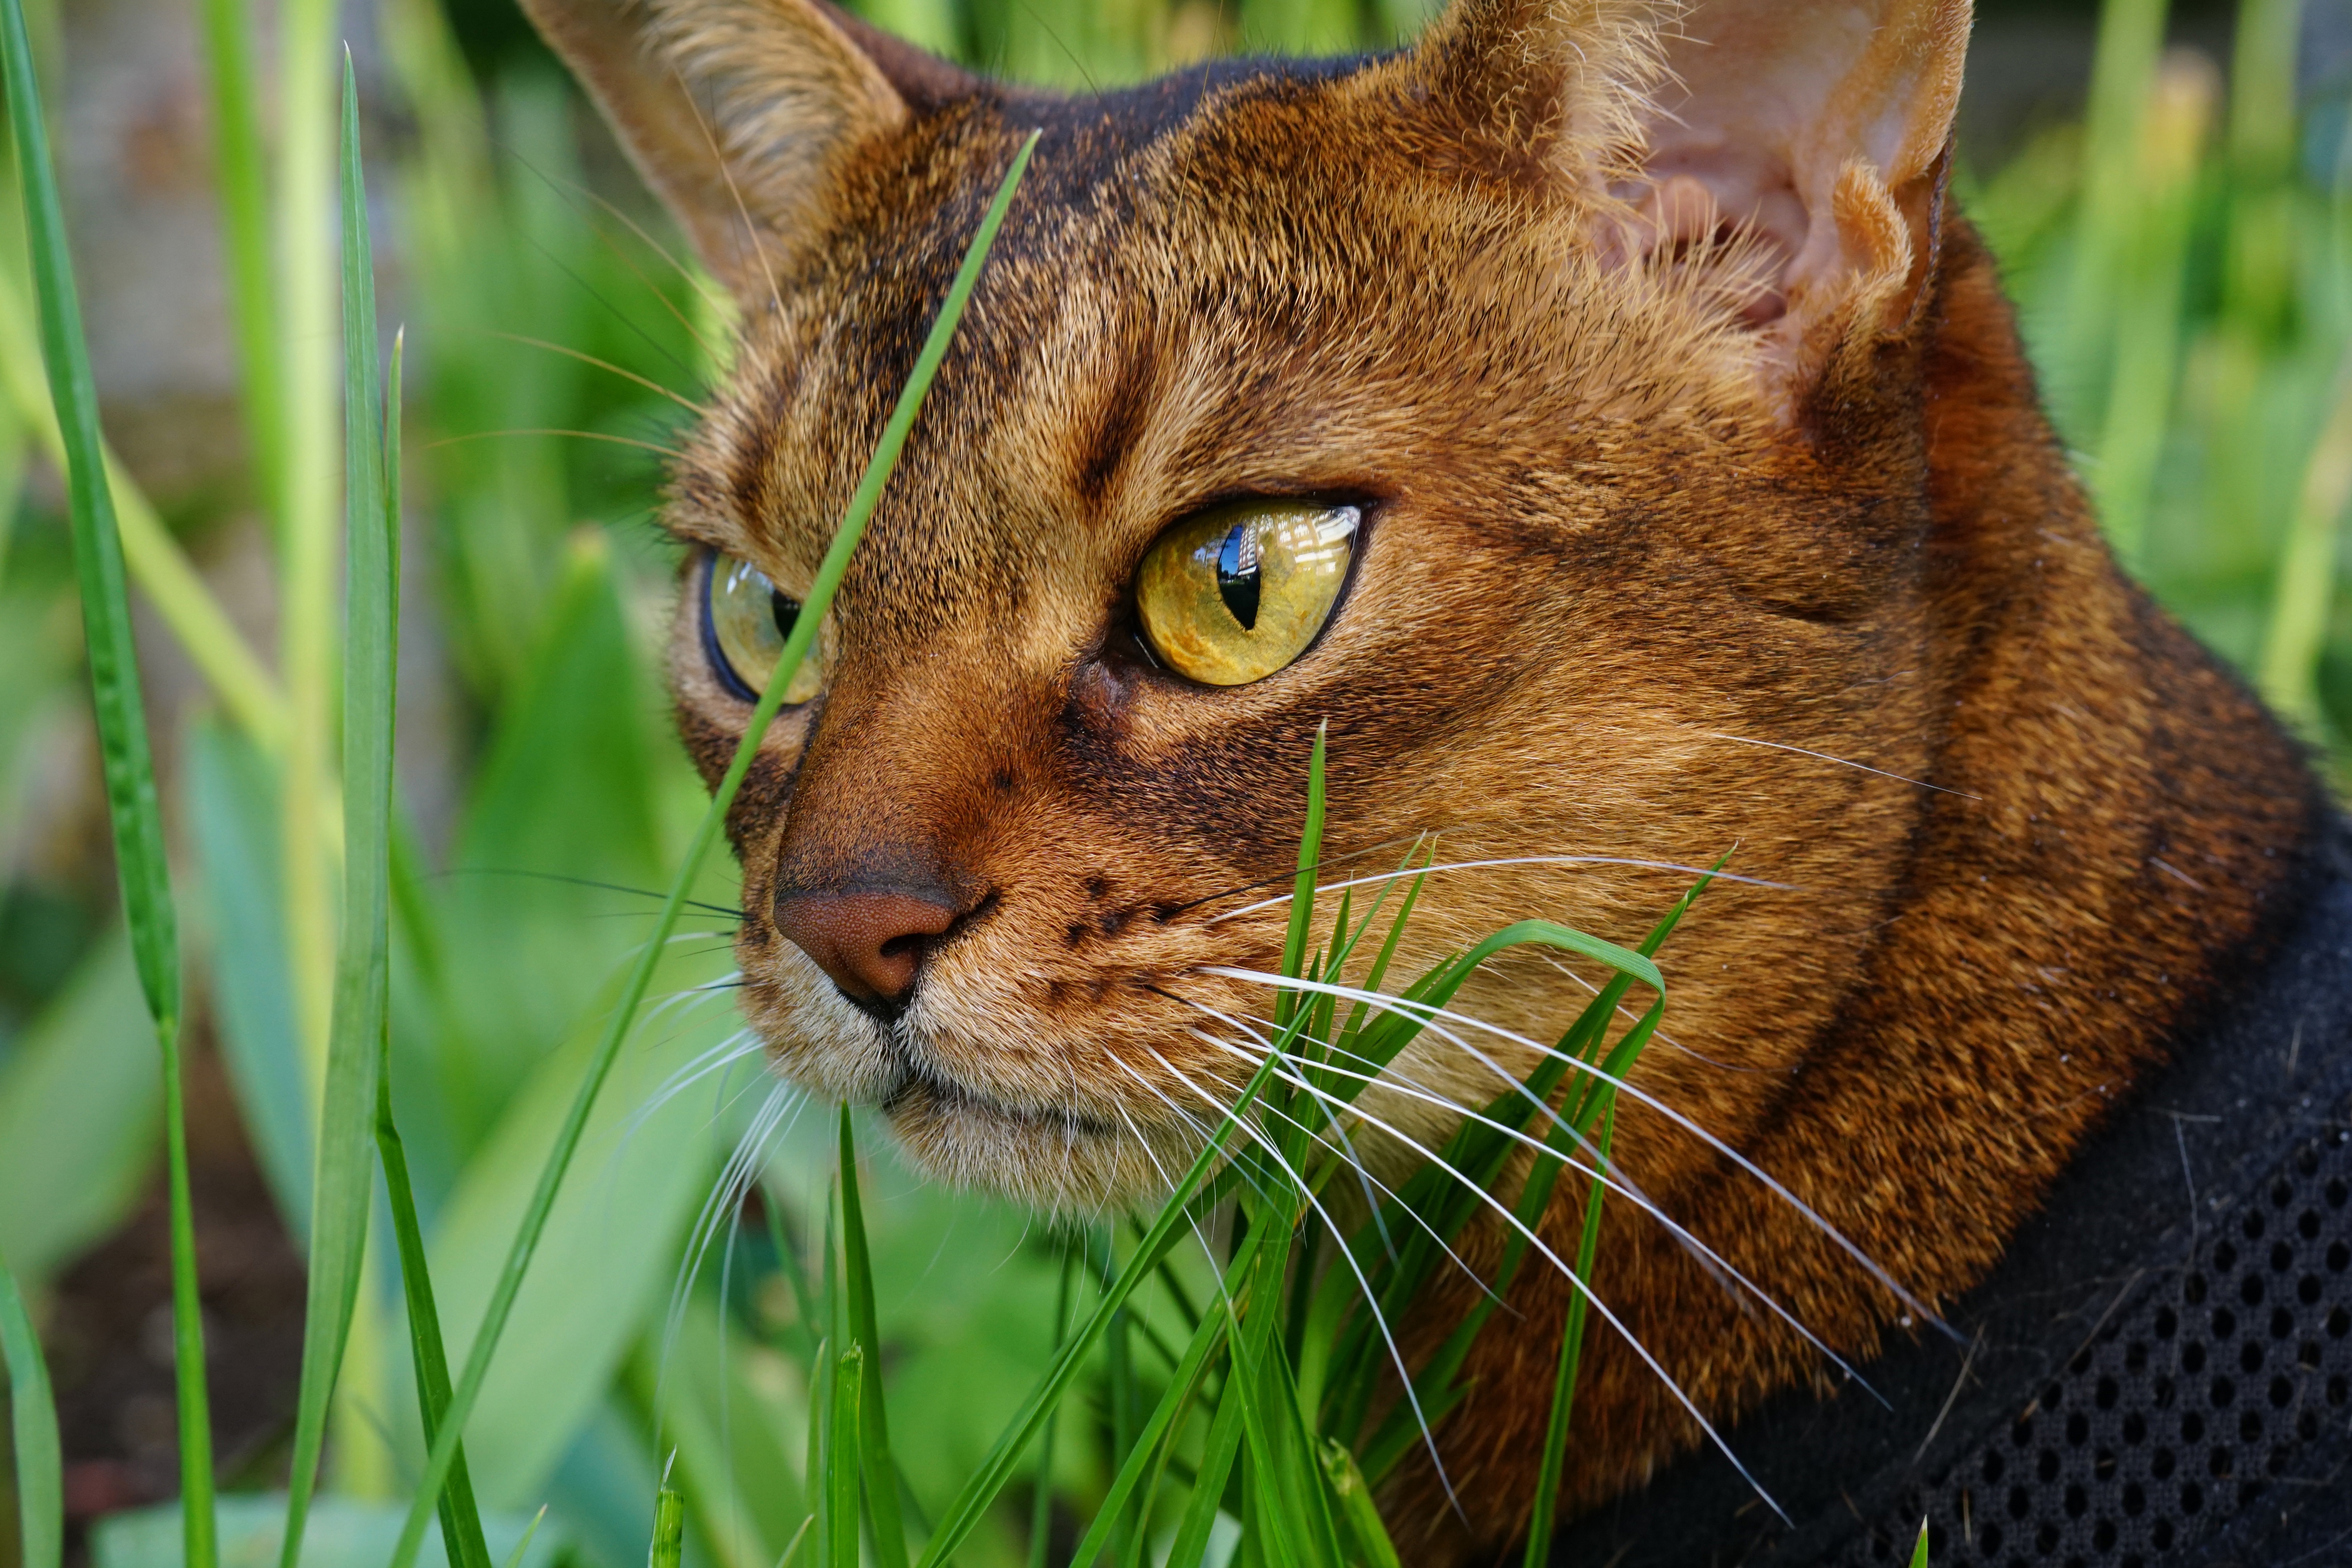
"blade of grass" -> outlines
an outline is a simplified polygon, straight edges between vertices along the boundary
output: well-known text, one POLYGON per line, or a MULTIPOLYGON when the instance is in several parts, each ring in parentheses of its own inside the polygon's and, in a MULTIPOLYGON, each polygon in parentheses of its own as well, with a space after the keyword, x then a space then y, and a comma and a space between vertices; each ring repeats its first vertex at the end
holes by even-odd
POLYGON ((62 1556, 63 1500, 59 1433, 49 1380, 39 1342, 14 1279, 5 1267, 0 1267, 0 1354, 8 1373, 16 1478, 16 1500, 20 1536, 20 1568, 59 1568, 62 1556))
POLYGON ((1164 1394, 1132 1442, 1089 1528, 1068 1561, 1066 1568, 1088 1568, 1097 1554, 1112 1542, 1156 1451, 1169 1439, 1171 1425, 1192 1388, 1205 1373, 1212 1358, 1223 1345, 1227 1324, 1221 1315, 1204 1320, 1171 1374, 1164 1394))
POLYGON ((137 969, 149 1009, 168 1042, 175 1034, 181 1005, 177 933, 128 602, 120 531, 106 473, 94 384, 21 0, 7 0, 0 37, 5 55, 6 89, 36 283, 40 342, 68 468, 71 530, 107 796, 137 969))
POLYGON ((1213 1418, 1197 1480, 1173 1541, 1168 1560, 1169 1568, 1201 1568, 1231 1473, 1239 1455, 1243 1434, 1240 1407, 1236 1400, 1222 1399, 1213 1418))
POLYGON ((2143 567, 2147 517, 2171 426, 2182 333, 2181 310, 2203 148, 2213 107, 2213 74, 2200 58, 2193 61, 2167 58, 2152 80, 2142 123, 2135 190, 2137 207, 2136 231, 2120 257, 2112 363, 2094 487, 2102 520, 2117 554, 2129 567, 2143 567))
POLYGON ((1036 144, 1034 132, 1015 156, 974 237, 841 524, 814 579, 807 600, 667 896, 551 1152, 452 1394, 449 1419, 434 1443, 393 1558, 392 1568, 412 1568, 426 1525, 531 1258, 596 1098, 636 1015, 658 963, 759 746, 817 631, 908 437, 1036 144))
MULTIPOLYGON (((961 1545, 1013 1473, 1014 1466, 1040 1428, 1056 1412, 1086 1359, 1106 1330, 1110 1317, 1156 1266, 1188 1222, 1187 1203, 1223 1160, 1239 1122, 1273 1078, 1276 1061, 1271 1058, 1260 1067, 1172 1190, 1170 1198, 1116 1279, 1098 1299, 1090 1317, 1070 1339, 942 1517, 919 1562, 920 1568, 938 1568, 961 1545)), ((1243 1243, 1244 1258, 1254 1251, 1264 1233, 1262 1228, 1243 1243)))
POLYGON ((216 189, 220 201, 247 426, 253 454, 253 468, 265 508, 275 514, 281 499, 274 490, 283 468, 284 412, 278 344, 272 335, 276 301, 269 249, 264 156, 254 79, 253 23, 247 0, 203 0, 203 42, 210 81, 216 189))
POLYGON ((1913 1553, 1909 1561, 1909 1568, 1929 1568, 1929 1536, 1927 1521, 1923 1519, 1913 1553))
POLYGON ((1339 1552, 1317 1458, 1310 1451, 1280 1342, 1282 1289, 1297 1222, 1293 1209, 1268 1205, 1256 1217, 1256 1232, 1265 1239, 1254 1263, 1246 1312, 1237 1322, 1230 1321, 1239 1304, 1233 1295, 1224 1297, 1234 1363, 1226 1394, 1241 1402, 1245 1444, 1253 1479, 1262 1489, 1265 1543, 1273 1559, 1321 1568, 1338 1568, 1339 1552))
POLYGON ((1321 1443, 1321 1454, 1327 1478, 1361 1561, 1370 1568, 1402 1568, 1396 1551, 1377 1510, 1370 1488, 1347 1447, 1327 1437, 1321 1443))
MULTIPOLYGON (((878 1375, 863 1380, 859 1461, 864 1472, 867 1512, 881 1568, 905 1568, 908 1560, 896 1466, 890 1452, 882 1379, 878 1375)), ((838 1131, 845 1263, 851 1332, 880 1366, 881 1353, 873 1281, 856 1169, 856 1157, 849 1107, 840 1108, 838 1131)))
MULTIPOLYGON (((1285 975, 1299 975, 1311 921, 1325 811, 1324 776, 1328 723, 1319 724, 1310 756, 1307 812, 1301 834, 1289 922, 1286 931, 1282 967, 1285 975)), ((1297 994, 1285 990, 1277 995, 1276 1019, 1277 1027, 1286 1024, 1297 1003, 1297 994)))
MULTIPOLYGON (((1589 1289, 1575 1289, 1567 1310, 1536 1494, 1531 1506, 1525 1561, 1528 1568, 1546 1568, 1556 1521, 1559 1477, 1564 1461, 1587 1313, 1589 1289)), ((1597 1175, 1591 1182, 1574 1267, 1577 1279, 1591 1287, 1606 1188, 1597 1175)), ((1613 1137, 1613 1091, 1603 1104, 1601 1130, 1595 1142, 1595 1169, 1605 1168, 1613 1137)))
MULTIPOLYGON (((379 1059, 375 1136, 383 1168, 408 1315, 413 1364, 425 1442, 429 1445, 446 1414, 450 1387, 446 1352, 404 1149, 394 1121, 389 1085, 389 1037, 387 1033, 379 1059)), ((439 1510, 450 1568, 488 1568, 488 1547, 461 1445, 453 1463, 439 1510)))
MULTIPOLYGON (((1136 1405, 1139 1402, 1133 1352, 1132 1315, 1124 1306, 1111 1314, 1104 1340, 1104 1373, 1108 1407, 1109 1462, 1121 1471, 1139 1458, 1136 1405)), ((1113 1563, 1124 1565, 1136 1541, 1136 1523, 1129 1508, 1129 1495, 1114 1493, 1098 1510, 1098 1521, 1108 1523, 1110 1552, 1113 1563)), ((1112 1237, 1106 1232, 1102 1239, 1102 1270, 1106 1286, 1116 1274, 1112 1237)))
POLYGON ((513 1550, 502 1564, 502 1568, 520 1568, 539 1529, 546 1517, 547 1506, 543 1503, 531 1519, 513 1550))
MULTIPOLYGON (((285 709, 278 683, 235 626, 163 523, 151 502, 111 450, 101 446, 129 574, 233 718, 260 744, 274 751, 284 743, 285 709)), ((5 381, 8 400, 60 468, 68 467, 61 429, 45 384, 32 317, 13 282, 0 270, 0 381, 5 381)))
POLYGON ((304 1345, 281 1564, 299 1563, 333 1392, 341 1370, 362 1278, 373 1183, 371 1143, 379 1101, 378 1069, 389 1023, 390 830, 397 650, 398 526, 385 486, 372 252, 362 165, 355 76, 346 56, 341 132, 347 562, 343 775, 344 903, 336 965, 331 1037, 316 1152, 304 1345))
MULTIPOLYGON (((1519 1089, 1506 1090, 1487 1105, 1483 1122, 1465 1123, 1442 1149, 1440 1160, 1484 1188, 1497 1179, 1517 1142, 1502 1129, 1521 1130, 1553 1096, 1570 1071, 1570 1059, 1589 1060, 1605 1040, 1607 1026, 1638 974, 1622 964, 1519 1089)), ((1423 1215, 1428 1228, 1410 1231, 1403 1246, 1388 1255, 1379 1305, 1391 1318, 1414 1298, 1443 1255, 1431 1232, 1450 1241, 1478 1210, 1478 1200, 1433 1164, 1406 1184, 1390 1222, 1401 1225, 1406 1206, 1423 1215)), ((1467 1392, 1451 1382, 1530 1250, 1524 1234, 1513 1233, 1492 1289, 1415 1376, 1423 1421, 1433 1421, 1467 1392)), ((1565 1128, 1556 1119, 1548 1139, 1558 1152, 1536 1161, 1514 1212, 1532 1230, 1562 1165, 1600 1110, 1599 1079, 1587 1073, 1569 1095, 1565 1128)), ((1332 1379, 1339 1400, 1331 1429, 1352 1436, 1366 1419, 1371 1360, 1382 1352, 1370 1314, 1359 1314, 1334 1360, 1346 1373, 1332 1379)), ((1362 1468, 1376 1481, 1421 1438, 1409 1404, 1399 1404, 1361 1449, 1362 1468)), ((1682 896, 1637 946, 1635 957, 1650 961, 1730 858, 1727 853, 1682 896)), ((1609 1053, 1599 1071, 1621 1077, 1651 1037, 1664 1012, 1663 982, 1657 978, 1657 1002, 1609 1053)), ((1367 1255, 1377 1225, 1367 1225, 1349 1245, 1360 1256, 1367 1255)))
MULTIPOLYGON (((1033 1502, 1027 1568, 1045 1568, 1051 1531, 1055 1447, 1059 1423, 1048 1421, 1041 1436, 1035 1494, 1033 1502)), ((1071 1290, 1079 1256, 1075 1247, 1065 1251, 1055 1306, 1052 1350, 1058 1356, 1067 1338, 1071 1290)))
POLYGON ((681 1568, 685 1529, 685 1505, 682 1492, 665 1483, 657 1491, 654 1525, 648 1551, 648 1568, 681 1568))
POLYGON ((859 1500, 861 1470, 856 1458, 863 1453, 861 1410, 865 1395, 866 1356, 864 1347, 853 1342, 837 1359, 828 1426, 825 1488, 821 1497, 828 1514, 831 1568, 860 1568, 859 1500))
MULTIPOLYGON (((389 1198, 409 1323, 413 1364, 425 1442, 430 1445, 446 1413, 450 1389, 446 1351, 404 1148, 394 1115, 390 1085, 389 1014, 380 1040, 377 1075, 376 1140, 389 1198)), ((383 403, 383 526, 388 560, 385 586, 395 600, 386 622, 396 645, 383 649, 387 668, 366 673, 388 681, 396 658, 398 545, 401 517, 401 421, 404 333, 395 333, 383 403)), ((462 1446, 453 1460, 449 1481, 441 1500, 440 1516, 450 1568, 490 1568, 487 1542, 462 1446)), ((387 787, 384 856, 387 900, 393 896, 394 851, 387 787)), ((515 1550, 518 1561, 544 1514, 543 1507, 515 1550)), ((346 658, 349 678, 362 679, 358 661, 346 658)), ((388 767, 394 737, 386 735, 383 756, 388 767)), ((389 710, 374 716, 381 721, 390 719, 389 710)))
MULTIPOLYGON (((278 521, 279 658, 286 700, 281 858, 289 968, 310 1100, 316 1106, 326 1089, 337 954, 331 829, 337 585, 334 580, 340 444, 334 422, 339 395, 336 257, 320 240, 336 227, 338 136, 334 92, 335 0, 284 0, 278 9, 277 49, 277 290, 272 305, 285 425, 278 454, 283 468, 266 484, 278 521)), ((340 1453, 338 1469, 350 1469, 354 1454, 340 1453)), ((369 1439, 345 1448, 380 1447, 369 1439)))
POLYGON ((2271 619, 2258 672, 2263 695, 2313 736, 2319 735, 2324 719, 2317 687, 2317 671, 2336 587, 2340 531, 2346 508, 2352 500, 2352 353, 2347 353, 2336 377, 2335 399, 2307 461, 2285 545, 2280 554, 2272 598, 2271 619))
POLYGON ((789 1333, 803 1352, 813 1354, 815 1342, 823 1335, 824 1328, 802 1255, 783 1224, 782 1209, 785 1200, 778 1188, 763 1180, 761 1188, 763 1216, 779 1271, 793 1294, 795 1320, 789 1333))
POLYGON ((0 50, 35 279, 43 355, 67 461, 73 549, 118 873, 139 976, 158 1037, 164 1089, 173 1287, 173 1336, 182 1472, 184 1547, 186 1568, 213 1568, 217 1554, 207 1390, 190 1194, 178 1032, 181 1005, 177 929, 127 595, 121 540, 112 501, 87 344, 22 0, 0 0, 0 50))
POLYGON ((2082 201, 2075 226, 2075 247, 2065 298, 2062 336, 2050 361, 2053 401, 2064 426, 2078 434, 2092 427, 2099 410, 2093 406, 2112 341, 2116 280, 2123 249, 2137 231, 2138 200, 2136 175, 2149 92, 2164 37, 2168 0, 2103 0, 2085 125, 2082 201))

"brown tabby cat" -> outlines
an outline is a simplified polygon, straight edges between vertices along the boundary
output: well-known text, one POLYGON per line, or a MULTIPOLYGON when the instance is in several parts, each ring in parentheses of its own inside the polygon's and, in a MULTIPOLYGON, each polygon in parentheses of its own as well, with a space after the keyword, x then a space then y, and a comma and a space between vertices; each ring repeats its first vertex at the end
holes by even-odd
MULTIPOLYGON (((1990 259, 1945 191, 1969 0, 1459 0, 1412 50, 1358 61, 1228 61, 1118 92, 1069 99, 981 80, 812 0, 527 0, 744 312, 737 364, 678 464, 667 524, 689 548, 669 663, 685 740, 715 780, 989 195, 1027 132, 1045 132, 1031 174, 819 646, 735 806, 745 1005, 783 1073, 821 1093, 882 1106, 914 1157, 939 1173, 1067 1211, 1148 1200, 1254 1063, 1280 951, 1310 737, 1329 724, 1331 882, 1388 871, 1420 835, 1442 847, 1408 963, 1534 913, 1629 941, 1725 851, 1751 883, 1717 886, 1667 948, 1671 1038, 1643 1058, 1637 1085, 1770 1173, 1783 1195, 1664 1116, 1632 1107, 1618 1141, 1628 1181, 1843 1355, 1867 1358, 1913 1310, 1824 1233, 1824 1221, 1932 1308, 1981 1279, 2083 1142, 2237 960, 2283 918, 2326 808, 2295 749, 2242 690, 2117 572, 2042 413, 1990 259)), ((1513 1331, 1484 1336, 1472 1398, 1438 1431, 1458 1515, 1425 1468, 1389 1502, 1410 1561, 1494 1549, 1522 1524, 1568 1289, 1527 1269, 1513 1331)), ((1624 1323, 1713 1420, 1822 1376, 1822 1356, 1660 1225, 1607 1228, 1598 1277, 1624 1323)), ((1599 1334, 1586 1361, 1563 1506, 1587 1511, 1699 1441, 1698 1427, 1620 1339, 1599 1334)), ((1506 1038, 1426 1037, 1370 1107, 1405 1160, 1533 1059, 1506 1038)), ((1517 1036, 1550 1039, 1588 995, 1589 977, 1522 956, 1465 992, 1460 1011, 1517 1036)))

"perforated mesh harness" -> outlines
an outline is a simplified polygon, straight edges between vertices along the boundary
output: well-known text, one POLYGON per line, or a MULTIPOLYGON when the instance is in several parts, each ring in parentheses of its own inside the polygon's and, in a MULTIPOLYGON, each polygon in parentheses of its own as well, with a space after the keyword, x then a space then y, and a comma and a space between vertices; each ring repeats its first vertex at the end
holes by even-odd
POLYGON ((1832 1401, 1788 1394, 1728 1434, 1733 1448, 1795 1522, 1784 1526, 1718 1456, 1701 1453, 1672 1468, 1652 1487, 1565 1531, 1552 1561, 1565 1568, 1863 1568, 1906 1563, 1924 1516, 1934 1568, 2273 1568, 2352 1564, 2352 886, 2338 846, 2333 873, 2263 975, 2076 1163, 1993 1277, 1950 1314, 1962 1343, 1926 1338, 1863 1370, 1892 1410, 1852 1392, 1832 1401))

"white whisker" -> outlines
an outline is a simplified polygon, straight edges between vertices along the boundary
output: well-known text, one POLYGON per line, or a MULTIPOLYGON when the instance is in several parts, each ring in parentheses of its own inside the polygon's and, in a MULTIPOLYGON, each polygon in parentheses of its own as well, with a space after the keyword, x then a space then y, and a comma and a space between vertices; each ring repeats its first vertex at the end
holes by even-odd
POLYGON ((1203 966, 1201 973, 1285 988, 1325 994, 1421 1018, 1428 1029, 1458 1045, 1505 1082, 1527 1094, 1520 1080, 1455 1035, 1438 1026, 1433 1020, 1444 1017, 1559 1061, 1579 1072, 1613 1086, 1621 1094, 1659 1113, 1750 1175, 1844 1252, 1916 1316, 1957 1338, 1951 1328, 1826 1219, 1755 1163, 1685 1115, 1630 1082, 1556 1047, 1453 1010, 1388 994, 1313 980, 1219 966, 1203 966))
POLYGON ((1701 731, 1708 738, 1801 755, 1922 788, 1973 800, 1982 800, 1980 796, 1946 786, 1893 773, 1828 753, 1790 744, 1720 732, 1701 731))
MULTIPOLYGON (((1369 1282, 1339 1227, 1304 1178, 1285 1160, 1274 1142, 1261 1131, 1236 1118, 1236 1122, 1253 1136, 1322 1220, 1356 1279, 1366 1305, 1384 1341, 1437 1476, 1451 1503, 1458 1513, 1461 1506, 1444 1466, 1411 1374, 1369 1282)), ((1220 1104, 1189 1077, 1153 1051, 1154 1057, 1183 1084, 1213 1105, 1220 1104)))
MULTIPOLYGON (((1201 1012, 1240 1031, 1256 1041, 1268 1051, 1275 1049, 1272 1038, 1253 1026, 1253 1023, 1265 1025, 1278 1031, 1281 1026, 1261 1018, 1244 1021, 1191 998, 1179 997, 1201 1012)), ((1393 1244, 1387 1232, 1384 1221, 1381 1217, 1379 1202, 1371 1196, 1369 1184, 1364 1191, 1384 1247, 1392 1258, 1394 1254, 1393 1244)), ((1360 1181, 1370 1184, 1373 1181, 1362 1162, 1355 1157, 1355 1152, 1351 1142, 1348 1147, 1344 1157, 1355 1170, 1360 1181)), ((1431 1230, 1432 1238, 1446 1250, 1449 1257, 1474 1280, 1478 1280, 1475 1271, 1455 1255, 1442 1237, 1431 1230)), ((1190 1032, 1207 1042, 1226 1048, 1231 1048, 1231 1043, 1195 1028, 1190 1032)), ((1359 1057, 1355 1053, 1326 1045, 1336 1055, 1343 1055, 1365 1062, 1367 1066, 1379 1066, 1368 1059, 1359 1057)), ((1337 1131, 1340 1129, 1336 1117, 1327 1110, 1327 1115, 1337 1131)), ((1417 1214, 1412 1216, 1425 1230, 1429 1228, 1417 1214)), ((1385 1184, 1381 1184, 1381 1191, 1394 1194, 1385 1184)), ((1360 1077, 1363 1075, 1349 1074, 1352 1077, 1360 1077)), ((1345 1132, 1339 1133, 1345 1141, 1345 1132)))
MULTIPOLYGON (((1775 890, 1802 891, 1798 886, 1676 863, 1622 858, 1586 856, 1529 856, 1456 862, 1443 862, 1320 885, 1316 889, 1318 896, 1351 888, 1444 872, 1529 865, 1590 866, 1607 865, 1686 874, 1775 890)), ((1296 892, 1285 893, 1222 912, 1201 923, 1210 925, 1291 901, 1296 892)))
MULTIPOLYGON (((1887 1402, 1858 1372, 1785 1307, 1709 1246, 1674 1219, 1655 1201, 1627 1182, 1608 1174, 1618 1163, 1605 1159, 1589 1139, 1570 1123, 1546 1107, 1546 1116, 1567 1132, 1593 1163, 1590 1165, 1529 1135, 1444 1098, 1418 1089, 1405 1089, 1389 1079, 1320 1064, 1326 1070, 1402 1093, 1459 1114, 1601 1184, 1655 1221, 1704 1265, 1728 1277, 1883 1405, 1887 1402)), ((1423 1146, 1388 1121, 1308 1082, 1285 1073, 1285 1079, 1312 1095, 1349 1110, 1370 1125, 1396 1138, 1468 1186, 1470 1178, 1444 1163, 1423 1146)), ((1243 1047, 1213 1041, 1254 1062, 1264 1058, 1249 1057, 1243 1047)), ((1285 1052, 1285 1060, 1298 1061, 1285 1052)))
MULTIPOLYGON (((1381 1201, 1371 1188, 1394 1200, 1481 1291, 1492 1296, 1492 1289, 1426 1220, 1404 1203, 1400 1194, 1370 1173, 1351 1146, 1337 1146, 1302 1121, 1266 1105, 1264 1110, 1291 1124, 1349 1167, 1364 1185, 1365 1197, 1385 1245, 1389 1242, 1384 1224, 1380 1224, 1381 1201)), ((1344 1129, 1325 1101, 1346 1107, 1276 1067, 1275 1076, 1317 1096, 1318 1109, 1323 1110, 1328 1124, 1346 1142, 1344 1129)), ((1254 1068, 1266 1058, 1250 1055, 1245 1047, 1198 1029, 1189 1030, 1195 1037, 1251 1063, 1254 1068)), ((1244 1086, 1212 1072, 1212 1081, 1237 1095, 1244 1086)), ((1157 1050, 1146 1047, 1171 1074, 1178 1071, 1157 1050)), ((1295 1062, 1297 1058, 1283 1054, 1279 1059, 1295 1062)), ((1394 1247, 1388 1245, 1388 1253, 1393 1259, 1394 1247)))
MULTIPOLYGON (((664 1378, 680 1329, 689 1292, 710 1245, 739 1208, 766 1154, 783 1116, 804 1098, 791 1084, 777 1080, 737 1142, 689 1231, 665 1320, 660 1363, 664 1378)), ((659 1409, 659 1389, 655 1405, 659 1409)))
POLYGON ((627 1123, 627 1134, 633 1137, 649 1119, 680 1093, 700 1080, 747 1058, 759 1055, 764 1047, 761 1039, 749 1027, 732 1034, 677 1069, 658 1085, 627 1123))
MULTIPOLYGON (((1738 1457, 1673 1377, 1591 1287, 1530 1228, 1522 1223, 1511 1210, 1477 1184, 1442 1160, 1437 1154, 1407 1139, 1407 1142, 1422 1152, 1433 1163, 1462 1183, 1464 1189, 1491 1208, 1567 1279, 1591 1309, 1631 1347, 1708 1438, 1769 1507, 1788 1522, 1788 1516, 1738 1457)), ((1411 1380, 1400 1361, 1399 1367, 1410 1396, 1411 1380)), ((1344 1238, 1340 1238, 1341 1251, 1348 1252, 1344 1238)), ((1415 1408, 1417 1416, 1420 1410, 1416 1400, 1415 1408)))

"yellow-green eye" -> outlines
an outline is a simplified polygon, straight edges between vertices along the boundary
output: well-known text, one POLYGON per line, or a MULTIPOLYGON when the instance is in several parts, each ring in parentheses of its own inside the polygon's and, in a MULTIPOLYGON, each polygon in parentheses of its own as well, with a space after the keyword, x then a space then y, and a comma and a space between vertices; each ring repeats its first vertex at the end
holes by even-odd
MULTIPOLYGON (((707 567, 703 626, 704 649, 716 677, 735 697, 755 702, 772 676, 800 613, 800 604, 782 594, 762 572, 738 558, 713 553, 707 567)), ((814 698, 824 683, 820 647, 811 647, 782 696, 784 705, 797 705, 814 698)))
POLYGON ((1347 574, 1360 513, 1355 506, 1258 499, 1220 507, 1173 526, 1150 547, 1137 576, 1135 602, 1143 630, 1157 656, 1181 676, 1210 686, 1237 686, 1260 679, 1291 664, 1317 637, 1330 615, 1347 574))

